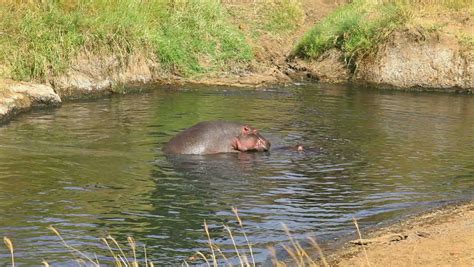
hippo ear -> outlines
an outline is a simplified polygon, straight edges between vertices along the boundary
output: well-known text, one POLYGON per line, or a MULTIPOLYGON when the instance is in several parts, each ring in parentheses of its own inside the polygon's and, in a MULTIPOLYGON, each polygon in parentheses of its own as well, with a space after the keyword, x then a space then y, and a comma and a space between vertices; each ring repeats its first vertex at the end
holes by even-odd
POLYGON ((251 130, 248 126, 243 126, 242 129, 242 133, 244 134, 248 134, 252 131, 251 130))

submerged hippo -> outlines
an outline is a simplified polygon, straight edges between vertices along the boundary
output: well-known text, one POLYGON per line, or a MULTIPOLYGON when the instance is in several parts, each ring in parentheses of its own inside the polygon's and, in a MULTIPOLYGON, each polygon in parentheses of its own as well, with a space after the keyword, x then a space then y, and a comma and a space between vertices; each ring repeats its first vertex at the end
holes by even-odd
POLYGON ((318 153, 322 151, 322 148, 320 147, 308 147, 305 145, 298 143, 296 145, 286 146, 278 146, 272 149, 272 151, 281 151, 290 152, 307 153, 311 153, 315 152, 318 153))
POLYGON ((296 145, 292 147, 292 150, 299 152, 303 152, 305 149, 305 147, 301 144, 296 144, 296 145))
POLYGON ((270 142, 260 135, 257 130, 247 125, 235 122, 219 121, 208 121, 201 122, 181 132, 174 137, 164 146, 163 151, 169 154, 210 154, 245 151, 267 151, 270 147, 270 142))

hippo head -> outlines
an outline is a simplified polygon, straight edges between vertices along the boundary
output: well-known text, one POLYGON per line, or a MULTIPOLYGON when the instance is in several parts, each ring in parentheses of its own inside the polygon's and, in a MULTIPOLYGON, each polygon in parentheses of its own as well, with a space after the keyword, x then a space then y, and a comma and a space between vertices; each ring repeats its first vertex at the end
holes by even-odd
POLYGON ((235 137, 232 144, 234 149, 240 151, 268 151, 271 145, 270 142, 260 135, 257 129, 250 128, 252 127, 245 125, 241 127, 239 135, 235 137))
POLYGON ((303 152, 305 149, 305 147, 301 144, 296 144, 294 147, 295 150, 299 152, 303 152))

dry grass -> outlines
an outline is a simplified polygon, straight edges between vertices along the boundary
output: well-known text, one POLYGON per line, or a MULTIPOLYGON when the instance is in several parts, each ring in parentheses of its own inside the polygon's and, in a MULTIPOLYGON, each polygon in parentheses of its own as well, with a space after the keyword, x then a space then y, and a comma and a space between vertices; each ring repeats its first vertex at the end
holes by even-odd
MULTIPOLYGON (((232 262, 237 261, 239 266, 244 267, 254 267, 258 265, 254 257, 252 244, 249 240, 244 229, 245 228, 236 208, 232 209, 239 226, 239 233, 244 237, 246 244, 243 246, 248 248, 247 252, 239 248, 242 244, 236 244, 235 234, 229 226, 224 225, 224 228, 227 232, 233 245, 234 253, 224 253, 222 249, 213 241, 209 231, 208 223, 204 222, 204 228, 208 242, 209 252, 204 252, 198 251, 186 261, 183 262, 182 266, 190 266, 190 264, 203 264, 209 267, 226 266, 233 266, 232 262)), ((146 247, 143 245, 144 260, 137 260, 137 245, 135 241, 132 237, 127 237, 127 247, 121 246, 117 240, 110 235, 100 239, 107 248, 114 262, 100 262, 95 254, 92 258, 89 253, 86 253, 70 245, 54 226, 47 227, 58 237, 63 246, 69 250, 76 261, 87 266, 97 266, 136 267, 141 266, 150 267, 154 266, 153 262, 148 259, 146 247)), ((312 266, 310 267, 322 266, 326 267, 330 266, 327 259, 315 238, 308 236, 309 246, 303 246, 299 241, 294 239, 289 229, 283 224, 283 228, 289 239, 289 243, 281 245, 290 257, 283 261, 278 259, 275 248, 271 247, 269 248, 272 264, 277 267, 292 266, 312 266)), ((15 266, 15 260, 13 243, 8 237, 4 237, 4 242, 11 256, 11 266, 15 266)), ((360 240, 362 240, 362 236, 357 222, 354 218, 354 223, 360 240)), ((364 247, 367 266, 371 266, 370 262, 364 247)), ((46 260, 42 260, 41 264, 46 267, 50 266, 46 260)))
MULTIPOLYGON (((302 266, 317 267, 321 266, 328 267, 331 265, 314 237, 308 237, 309 246, 303 246, 299 241, 294 239, 289 229, 285 225, 281 225, 289 239, 289 244, 282 244, 283 248, 290 257, 282 261, 278 259, 275 248, 271 247, 268 248, 270 253, 273 266, 281 267, 292 266, 302 266)), ((234 207, 233 211, 239 225, 239 231, 245 238, 250 256, 238 249, 238 246, 235 242, 234 234, 228 226, 224 225, 232 241, 235 253, 234 255, 225 255, 216 243, 213 242, 209 233, 208 227, 206 221, 204 224, 205 231, 207 236, 210 253, 206 254, 198 251, 195 255, 188 259, 194 263, 200 261, 209 267, 214 266, 233 266, 229 258, 237 259, 240 266, 244 267, 257 266, 253 254, 252 245, 245 233, 242 221, 237 211, 234 207)), ((360 241, 363 239, 356 219, 353 219, 360 241)), ((366 264, 370 267, 371 265, 366 252, 366 264)), ((189 267, 189 263, 185 261, 184 265, 189 267)))
MULTIPOLYGON (((353 221, 356 227, 359 238, 359 240, 362 240, 362 236, 357 222, 355 218, 353 218, 353 221)), ((363 249, 367 265, 370 267, 371 266, 369 260, 366 248, 365 247, 364 245, 363 248, 363 249)))
MULTIPOLYGON (((271 257, 272 266, 283 267, 290 266, 307 267, 317 267, 321 266, 326 267, 330 266, 328 259, 314 237, 308 237, 309 245, 303 246, 299 241, 294 239, 289 229, 285 225, 281 225, 289 239, 289 243, 281 245, 289 257, 283 260, 279 260, 276 253, 276 249, 272 247, 268 247, 271 257)), ((212 242, 207 225, 205 222, 205 231, 208 238, 209 246, 211 251, 210 255, 206 257, 204 253, 198 251, 195 256, 189 258, 194 261, 198 259, 202 260, 207 266, 232 266, 229 260, 229 256, 225 256, 220 248, 216 244, 212 242), (219 254, 215 254, 216 250, 219 254)), ((256 263, 252 253, 252 246, 245 233, 243 226, 242 221, 235 208, 232 209, 237 219, 240 228, 240 232, 244 235, 251 256, 250 261, 248 256, 238 249, 235 243, 234 235, 228 226, 224 226, 228 233, 233 243, 235 252, 234 258, 237 258, 240 266, 245 267, 256 266, 256 263)), ((357 220, 353 217, 353 221, 359 238, 358 241, 363 240, 362 235, 357 220)), ((368 267, 372 266, 370 262, 364 246, 363 247, 365 255, 366 264, 368 267)), ((189 266, 188 262, 185 262, 185 266, 189 266)))
POLYGON ((11 241, 8 237, 4 237, 4 242, 9 251, 11 256, 11 260, 12 266, 15 266, 14 253, 13 243, 11 241))
MULTIPOLYGON (((190 265, 187 261, 193 262, 199 260, 203 261, 207 266, 220 266, 224 265, 229 266, 233 266, 229 259, 230 257, 224 253, 220 247, 214 242, 212 240, 207 223, 204 221, 204 229, 208 240, 208 244, 210 252, 207 257, 203 252, 198 251, 195 255, 188 258, 189 260, 184 262, 185 267, 190 265)), ((256 264, 253 252, 252 245, 247 236, 241 219, 236 208, 231 208, 236 218, 240 228, 240 231, 244 237, 246 241, 249 255, 243 251, 239 249, 234 237, 234 234, 229 226, 225 225, 224 224, 224 228, 227 232, 232 242, 235 253, 236 254, 232 256, 237 259, 241 267, 255 267, 256 264)))
MULTIPOLYGON (((293 266, 304 267, 318 267, 322 266, 327 267, 331 266, 327 258, 324 254, 321 248, 314 238, 308 237, 311 246, 303 247, 299 241, 293 239, 289 229, 285 226, 283 226, 286 233, 290 240, 291 246, 283 245, 283 247, 290 257, 292 261, 279 261, 277 258, 275 249, 271 248, 270 251, 272 254, 272 262, 274 266, 281 267, 293 266), (317 254, 313 253, 317 251, 317 254)), ((357 220, 353 217, 353 222, 355 226, 359 239, 354 241, 359 241, 363 240, 357 220)), ((372 266, 369 260, 369 258, 364 245, 363 247, 365 258, 365 263, 368 267, 372 266)))
MULTIPOLYGON (((49 226, 48 229, 52 231, 59 239, 64 247, 65 247, 70 251, 76 262, 88 266, 97 266, 95 267, 104 266, 129 267, 136 267, 140 266, 150 267, 154 266, 153 262, 149 261, 147 257, 147 251, 144 245, 143 249, 145 257, 140 265, 137 257, 137 245, 135 241, 131 236, 127 238, 128 247, 127 248, 128 254, 115 238, 109 235, 105 238, 100 239, 107 247, 110 254, 114 260, 114 262, 100 263, 96 254, 93 258, 86 253, 72 246, 64 239, 59 231, 54 226, 49 226)), ((15 260, 13 242, 8 237, 4 237, 4 242, 10 253, 12 266, 15 267, 15 260)), ((46 267, 50 266, 46 260, 42 260, 41 264, 46 267)))

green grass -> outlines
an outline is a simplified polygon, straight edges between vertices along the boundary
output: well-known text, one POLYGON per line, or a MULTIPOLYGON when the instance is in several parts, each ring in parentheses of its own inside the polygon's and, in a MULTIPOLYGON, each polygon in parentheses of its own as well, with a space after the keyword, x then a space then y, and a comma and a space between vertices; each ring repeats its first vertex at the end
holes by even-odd
POLYGON ((261 15, 260 28, 263 30, 268 32, 277 34, 284 33, 288 33, 296 29, 299 25, 303 23, 305 14, 301 3, 297 0, 269 0, 267 1, 263 1, 257 4, 257 12, 261 15))
POLYGON ((312 58, 317 58, 326 51, 332 48, 340 48, 345 54, 346 63, 351 64, 358 57, 366 55, 373 51, 393 30, 406 21, 407 17, 405 10, 401 5, 393 4, 376 4, 370 1, 362 0, 355 0, 351 3, 340 7, 311 29, 302 39, 297 45, 294 54, 301 57, 312 58))
POLYGON ((205 71, 210 68, 205 65, 214 66, 218 66, 225 62, 229 61, 242 60, 246 61, 252 58, 252 53, 242 34, 224 18, 227 16, 219 1, 199 1, 177 1, 164 15, 158 36, 152 40, 154 47, 156 47, 160 60, 164 65, 184 73, 185 74, 205 71))
POLYGON ((472 50, 474 49, 474 35, 468 33, 462 32, 457 35, 460 44, 467 49, 472 50))
POLYGON ((81 52, 103 55, 115 55, 123 59, 134 53, 143 53, 154 55, 166 71, 185 76, 222 69, 230 62, 249 61, 253 55, 250 47, 239 30, 228 19, 228 15, 218 0, 191 0, 187 1, 173 0, 157 0, 139 1, 117 0, 78 1, 68 0, 46 1, 6 1, 0 7, 0 60, 0 64, 8 67, 11 78, 18 80, 44 80, 62 73, 70 67, 73 58, 81 52))
MULTIPOLYGON (((464 10, 473 11, 472 2, 469 0, 449 0, 445 1, 433 0, 424 1, 415 0, 378 1, 370 0, 355 0, 350 3, 342 6, 338 8, 309 31, 295 47, 293 54, 303 58, 317 58, 329 49, 336 48, 340 49, 344 54, 346 64, 354 71, 356 59, 369 55, 377 51, 377 47, 382 44, 387 40, 391 32, 406 25, 415 17, 423 17, 432 12, 431 16, 436 17, 437 12, 441 10, 448 14, 455 11, 464 10)), ((443 27, 433 23, 432 29, 425 30, 439 30, 443 27)))

